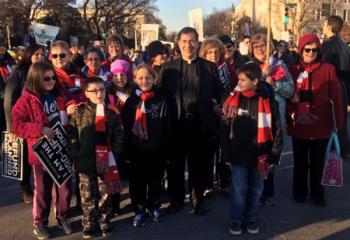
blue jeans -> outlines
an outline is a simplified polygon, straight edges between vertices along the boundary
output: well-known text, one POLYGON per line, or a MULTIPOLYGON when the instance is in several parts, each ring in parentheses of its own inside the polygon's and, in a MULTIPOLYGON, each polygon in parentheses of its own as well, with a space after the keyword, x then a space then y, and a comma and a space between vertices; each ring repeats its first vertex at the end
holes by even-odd
POLYGON ((263 182, 260 177, 258 170, 256 166, 242 166, 232 165, 232 179, 230 199, 230 216, 233 223, 251 222, 255 222, 257 218, 257 212, 259 200, 263 190, 263 182))

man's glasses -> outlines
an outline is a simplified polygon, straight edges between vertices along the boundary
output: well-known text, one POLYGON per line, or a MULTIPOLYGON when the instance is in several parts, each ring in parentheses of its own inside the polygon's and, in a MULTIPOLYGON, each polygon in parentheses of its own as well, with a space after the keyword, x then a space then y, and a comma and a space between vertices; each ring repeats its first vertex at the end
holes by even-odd
POLYGON ((318 48, 304 48, 304 52, 309 53, 310 51, 314 53, 318 52, 318 48))
POLYGON ((104 91, 105 93, 105 88, 99 88, 95 89, 89 90, 84 90, 87 92, 97 94, 99 92, 103 93, 104 91))
POLYGON ((57 77, 55 76, 51 76, 53 77, 45 77, 42 79, 46 82, 48 82, 52 80, 55 81, 57 80, 57 77))
POLYGON ((68 55, 64 53, 60 53, 62 54, 53 54, 50 56, 54 59, 58 58, 58 57, 62 59, 66 57, 68 55))

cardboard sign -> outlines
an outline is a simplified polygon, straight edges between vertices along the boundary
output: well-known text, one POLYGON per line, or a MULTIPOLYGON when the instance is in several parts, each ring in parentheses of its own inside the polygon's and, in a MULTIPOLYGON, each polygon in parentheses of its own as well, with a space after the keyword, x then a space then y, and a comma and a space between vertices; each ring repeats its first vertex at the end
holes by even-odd
POLYGON ((188 12, 189 20, 189 25, 197 30, 199 37, 199 41, 203 41, 204 39, 203 21, 203 16, 202 9, 200 8, 196 9, 195 9, 188 12))
POLYGON ((228 92, 232 91, 232 86, 230 74, 226 62, 225 62, 220 66, 219 66, 218 70, 219 74, 219 78, 223 88, 224 88, 226 92, 228 92))
POLYGON ((19 138, 16 139, 16 141, 12 141, 10 137, 10 133, 4 131, 2 134, 2 140, 3 138, 2 146, 3 150, 2 157, 3 161, 2 162, 2 176, 7 177, 12 179, 21 180, 23 179, 23 139, 19 138))
POLYGON ((58 122, 51 128, 55 133, 55 137, 49 140, 45 138, 40 139, 32 148, 45 168, 48 172, 57 185, 60 187, 70 178, 73 172, 73 162, 66 148, 67 142, 67 136, 60 122, 58 122))
POLYGON ((141 45, 144 50, 146 46, 153 41, 158 40, 159 32, 159 24, 142 24, 141 27, 141 45))

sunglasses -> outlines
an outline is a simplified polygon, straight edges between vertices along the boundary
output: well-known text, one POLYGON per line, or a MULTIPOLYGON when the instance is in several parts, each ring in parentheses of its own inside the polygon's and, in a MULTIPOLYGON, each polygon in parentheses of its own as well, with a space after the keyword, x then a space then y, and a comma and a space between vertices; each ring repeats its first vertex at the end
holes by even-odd
POLYGON ((103 93, 105 90, 105 88, 96 88, 98 89, 88 90, 84 90, 87 92, 97 94, 99 92, 103 93))
POLYGON ((284 44, 280 44, 279 47, 286 47, 288 46, 284 44))
POLYGON ((318 52, 318 48, 304 48, 304 52, 309 53, 311 51, 314 53, 318 52))
POLYGON ((62 54, 53 54, 50 56, 54 59, 58 58, 58 57, 62 59, 66 57, 68 55, 64 53, 60 53, 62 54))
POLYGON ((55 81, 57 80, 57 77, 55 76, 51 76, 53 77, 45 77, 42 79, 46 82, 48 82, 52 80, 55 81))

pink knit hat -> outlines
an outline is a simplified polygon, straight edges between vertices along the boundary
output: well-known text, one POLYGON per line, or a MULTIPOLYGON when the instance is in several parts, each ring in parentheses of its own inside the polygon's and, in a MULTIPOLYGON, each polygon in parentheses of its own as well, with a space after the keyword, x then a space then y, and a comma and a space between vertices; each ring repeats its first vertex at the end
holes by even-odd
POLYGON ((128 74, 130 70, 130 66, 128 62, 124 60, 123 60, 118 59, 113 62, 112 62, 110 71, 114 74, 122 73, 127 74, 128 74))

